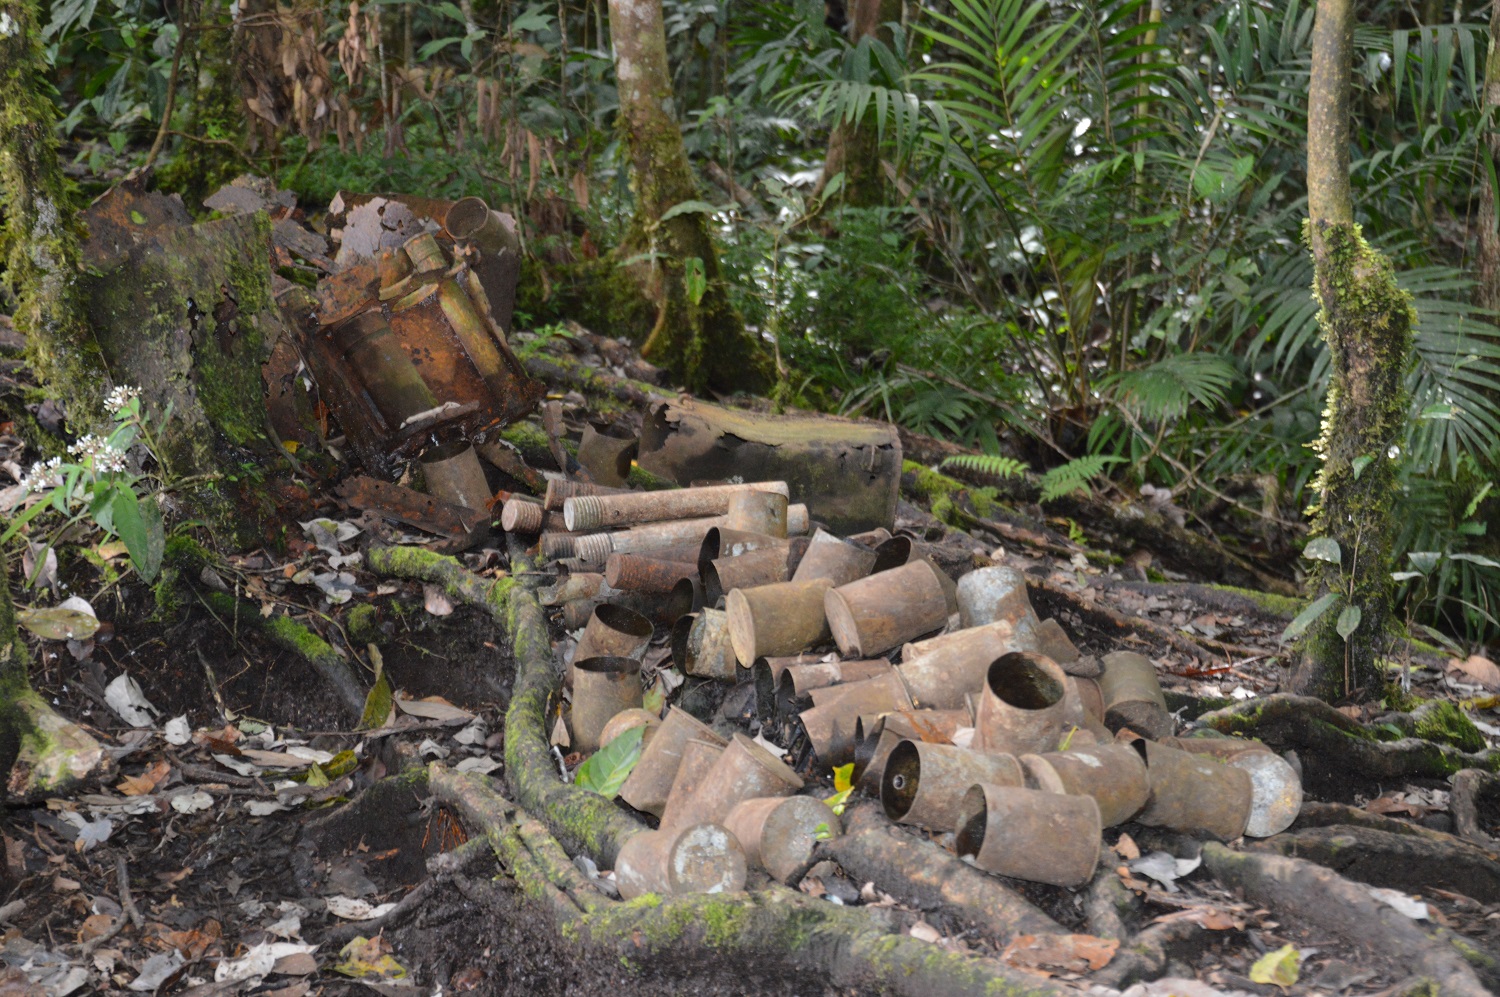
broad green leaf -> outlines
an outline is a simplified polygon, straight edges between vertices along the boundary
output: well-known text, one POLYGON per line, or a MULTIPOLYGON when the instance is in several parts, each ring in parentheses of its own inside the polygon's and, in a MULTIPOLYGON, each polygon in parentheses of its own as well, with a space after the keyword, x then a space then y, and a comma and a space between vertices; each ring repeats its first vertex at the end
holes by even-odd
POLYGON ((1337 564, 1341 563, 1341 549, 1337 541, 1330 537, 1319 537, 1310 541, 1304 549, 1302 557, 1337 564))
POLYGON ((378 675, 376 681, 367 695, 359 724, 359 729, 374 729, 382 726, 390 715, 393 704, 393 693, 387 680, 383 673, 378 675))
POLYGON ((631 729, 620 735, 587 759, 576 771, 574 781, 576 785, 610 799, 614 798, 640 758, 645 727, 641 726, 631 729))
POLYGON ((1299 977, 1301 953, 1293 946, 1288 944, 1279 949, 1264 955, 1251 966, 1249 977, 1252 982, 1287 987, 1295 985, 1299 977))
POLYGON ((1344 608, 1339 615, 1335 625, 1336 632, 1346 641, 1358 627, 1362 619, 1362 608, 1353 604, 1344 608))
POLYGON ((707 289, 707 283, 703 259, 695 256, 684 261, 684 282, 685 290, 692 304, 696 306, 700 304, 707 289))
POLYGON ((1372 456, 1366 455, 1355 458, 1351 463, 1351 467, 1354 478, 1358 480, 1363 472, 1374 459, 1372 456))
POLYGON ((1401 582, 1417 578, 1423 577, 1423 573, 1415 571, 1401 571, 1390 574, 1394 581, 1401 582))
POLYGON ((646 690, 643 696, 643 708, 652 713, 659 716, 663 710, 665 696, 662 682, 657 682, 650 689, 646 690))
POLYGON ((1427 551, 1421 552, 1408 552, 1408 558, 1415 569, 1425 575, 1430 573, 1436 567, 1442 556, 1441 552, 1427 551))
POLYGON ((702 200, 687 200, 674 205, 662 214, 660 220, 661 224, 680 215, 691 213, 701 213, 710 214, 720 209, 714 205, 702 200))
POLYGON ((1448 555, 1451 560, 1465 561, 1486 567, 1495 568, 1500 568, 1500 563, 1488 557, 1482 555, 1470 553, 1451 553, 1448 555))
POLYGON ((1338 593, 1328 593, 1318 599, 1308 606, 1291 621, 1282 634, 1281 639, 1283 641, 1300 636, 1304 632, 1336 603, 1339 598, 1338 593))
POLYGON ((98 630, 100 623, 93 615, 76 609, 56 607, 41 609, 24 609, 16 612, 16 623, 44 639, 53 640, 86 640, 98 630))

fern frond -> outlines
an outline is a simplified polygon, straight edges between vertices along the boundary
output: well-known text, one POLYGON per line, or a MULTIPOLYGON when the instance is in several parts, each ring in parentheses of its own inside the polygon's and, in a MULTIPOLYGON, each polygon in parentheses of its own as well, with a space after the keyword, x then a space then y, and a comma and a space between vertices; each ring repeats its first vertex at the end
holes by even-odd
POLYGON ((1103 473, 1111 465, 1124 462, 1124 458, 1112 455, 1090 454, 1073 460, 1048 471, 1040 480, 1040 501, 1044 503, 1078 491, 1089 491, 1088 482, 1103 473))
POLYGON ((993 480, 1003 480, 1022 476, 1030 469, 1026 463, 1006 456, 984 454, 980 455, 965 454, 947 457, 939 466, 939 470, 960 469, 982 478, 993 480))
POLYGON ((1235 380, 1236 370, 1228 360, 1210 354, 1184 353, 1166 357, 1148 366, 1118 374, 1106 380, 1100 387, 1110 390, 1117 402, 1149 421, 1160 422, 1182 417, 1193 403, 1211 409, 1223 404, 1228 389, 1235 380))

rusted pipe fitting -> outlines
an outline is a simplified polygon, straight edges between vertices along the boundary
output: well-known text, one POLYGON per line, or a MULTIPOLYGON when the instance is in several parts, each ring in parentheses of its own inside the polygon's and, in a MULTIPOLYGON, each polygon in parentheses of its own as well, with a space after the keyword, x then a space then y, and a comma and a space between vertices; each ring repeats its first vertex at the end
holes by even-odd
POLYGON ((806 582, 789 582, 732 590, 725 599, 730 636, 736 659, 747 667, 760 657, 777 657, 796 654, 828 638, 823 598, 832 586, 826 578, 806 582))
POLYGON ((802 779, 780 759, 744 734, 735 733, 728 745, 716 759, 707 777, 700 782, 684 805, 684 818, 693 822, 706 821, 722 823, 737 804, 743 800, 762 797, 785 797, 797 792, 804 786, 802 779))
POLYGON ((814 690, 812 694, 814 706, 801 712, 798 719, 819 761, 829 765, 841 764, 852 759, 861 716, 910 709, 911 705, 898 678, 893 674, 843 685, 814 690))
POLYGON ((1250 816, 1253 798, 1252 778, 1248 772, 1206 756, 1196 755, 1140 737, 1129 744, 1145 760, 1151 789, 1150 800, 1134 820, 1146 826, 1163 827, 1191 835, 1206 835, 1225 841, 1233 840, 1245 832, 1250 816))
POLYGON ((790 540, 761 533, 732 530, 725 526, 716 526, 706 531, 699 545, 698 563, 701 575, 714 560, 736 557, 764 549, 783 549, 789 547, 790 540))
POLYGON ((941 832, 952 830, 956 825, 962 800, 969 787, 981 782, 1020 787, 1025 783, 1023 770, 1015 756, 1001 754, 987 755, 954 746, 929 743, 905 739, 892 749, 883 769, 880 786, 880 799, 886 815, 893 821, 941 832))
POLYGON ((995 660, 988 670, 976 717, 976 729, 973 743, 975 750, 1016 755, 1056 750, 1064 733, 1082 719, 1082 708, 1060 667, 1048 657, 1028 652, 1012 652, 995 660))
POLYGON ((1023 620, 1035 620, 1035 614, 1027 593, 1025 575, 1021 572, 1008 567, 997 566, 973 570, 962 576, 956 583, 956 593, 961 626, 965 628, 981 626, 1001 620, 1016 624, 1023 620))
POLYGON ((493 209, 481 198, 471 196, 456 200, 444 215, 444 227, 453 239, 470 241, 486 252, 497 255, 506 250, 519 254, 520 244, 511 224, 507 224, 507 215, 493 209))
POLYGON ((760 866, 776 881, 786 883, 807 865, 817 841, 843 833, 841 820, 826 803, 813 797, 798 795, 787 797, 766 797, 742 800, 731 811, 723 823, 739 841, 750 864, 760 866))
POLYGON ((786 537, 789 533, 787 519, 789 503, 786 495, 771 491, 749 490, 735 493, 730 496, 726 516, 726 527, 731 530, 755 532, 778 537, 786 537))
POLYGON ((539 539, 539 554, 545 560, 550 561, 575 557, 576 541, 583 535, 569 531, 551 531, 542 533, 539 539))
POLYGON ((717 737, 712 740, 689 739, 683 747, 679 764, 661 817, 660 825, 662 829, 690 825, 698 822, 698 818, 688 808, 688 803, 700 787, 709 777, 719 758, 727 748, 727 744, 717 737))
POLYGON ((1283 758, 1261 742, 1235 737, 1166 737, 1159 743, 1186 751, 1215 758, 1248 773, 1252 781, 1251 812, 1244 833, 1252 837, 1266 837, 1279 833, 1289 827, 1300 812, 1303 800, 1303 792, 1301 780, 1295 769, 1283 758))
POLYGON ((596 656, 576 661, 573 668, 573 695, 571 715, 572 748, 587 754, 598 749, 602 732, 610 720, 623 710, 642 707, 643 691, 640 678, 641 662, 635 658, 611 656, 596 656))
POLYGON ((727 742, 706 725, 678 707, 670 707, 661 725, 644 747, 640 758, 621 788, 619 797, 635 809, 661 817, 688 741, 697 739, 724 746, 727 742))
POLYGON ((844 585, 867 576, 874 565, 875 557, 874 552, 845 541, 820 529, 813 536, 805 553, 792 577, 792 581, 805 581, 817 578, 828 578, 835 586, 844 585))
POLYGON ((1067 751, 1023 755, 1018 759, 1026 773, 1026 787, 1048 792, 1091 796, 1098 803, 1102 826, 1114 826, 1129 820, 1144 807, 1150 794, 1149 780, 1145 765, 1138 753, 1128 745, 1109 743, 1071 748, 1067 751))
POLYGON ((404 243, 402 247, 410 260, 415 272, 420 273, 446 269, 450 262, 446 254, 431 232, 424 232, 413 236, 404 243))
POLYGON ((1117 651, 1106 655, 1102 659, 1103 671, 1098 680, 1105 709, 1105 722, 1113 731, 1126 727, 1148 738, 1157 739, 1171 735, 1176 727, 1167 708, 1154 663, 1138 653, 1117 651))
POLYGON ((845 540, 873 551, 883 543, 891 538, 891 532, 883 527, 878 527, 861 533, 849 535, 845 540))
POLYGON ((917 561, 831 589, 825 594, 824 607, 829 628, 844 657, 865 658, 882 654, 911 639, 944 627, 948 619, 947 603, 937 568, 924 561, 917 561))
POLYGON ((622 436, 606 425, 591 423, 584 428, 577 454, 578 463, 600 484, 613 487, 623 487, 638 449, 638 440, 634 435, 622 436))
POLYGON ((562 513, 564 501, 568 498, 584 495, 601 495, 620 494, 630 491, 626 488, 618 488, 589 483, 577 482, 556 478, 548 479, 543 503, 545 510, 562 513))
POLYGON ((747 868, 744 852, 735 836, 720 824, 703 823, 673 831, 663 830, 642 832, 631 837, 621 846, 615 864, 615 879, 623 899, 630 900, 644 895, 671 896, 699 893, 738 892, 744 888, 747 868))
POLYGON ((759 656, 748 666, 741 662, 739 666, 749 668, 751 680, 755 687, 757 715, 764 721, 778 715, 777 693, 780 676, 786 668, 796 665, 816 663, 824 659, 824 655, 810 653, 787 656, 759 656))
POLYGON ((692 548, 678 547, 647 553, 612 553, 606 558, 604 576, 610 586, 617 589, 648 593, 664 593, 672 591, 682 579, 698 579, 696 559, 685 561, 678 557, 664 556, 667 552, 687 550, 696 555, 692 548))
POLYGON ((633 492, 610 495, 576 496, 563 501, 563 512, 569 528, 575 530, 612 528, 673 520, 726 515, 731 496, 739 492, 753 490, 772 491, 784 496, 789 494, 786 482, 758 482, 749 484, 716 486, 645 492, 633 492))
POLYGON ((992 873, 1065 887, 1081 886, 1092 878, 1102 845, 1099 807, 1092 797, 1063 795, 1012 786, 981 783, 971 786, 963 797, 955 826, 957 854, 962 858, 973 857, 978 867, 992 873))
POLYGON ((500 523, 505 532, 521 535, 534 535, 546 532, 558 535, 567 533, 559 513, 545 511, 542 505, 538 502, 517 498, 511 498, 504 503, 501 510, 500 523))

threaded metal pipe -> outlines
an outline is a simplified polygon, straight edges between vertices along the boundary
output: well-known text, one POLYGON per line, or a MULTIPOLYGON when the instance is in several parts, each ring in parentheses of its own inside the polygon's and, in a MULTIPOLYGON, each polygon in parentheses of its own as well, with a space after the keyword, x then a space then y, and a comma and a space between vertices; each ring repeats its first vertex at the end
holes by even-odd
POLYGON ((539 541, 540 553, 543 559, 550 560, 573 557, 575 553, 575 542, 579 535, 574 533, 564 531, 544 532, 539 541))
POLYGON ((547 511, 562 511, 565 500, 577 496, 620 494, 630 490, 553 478, 548 480, 543 505, 547 511))
POLYGON ((624 494, 575 496, 564 501, 563 510, 568 529, 595 529, 698 517, 726 515, 732 496, 747 491, 768 491, 783 495, 789 494, 786 482, 777 481, 648 492, 633 492, 624 494))
POLYGON ((574 542, 574 555, 591 565, 604 565, 614 548, 609 534, 601 533, 596 533, 577 537, 574 542))
POLYGON ((504 503, 500 519, 501 525, 505 532, 532 535, 542 532, 544 516, 544 510, 541 504, 513 498, 504 503))

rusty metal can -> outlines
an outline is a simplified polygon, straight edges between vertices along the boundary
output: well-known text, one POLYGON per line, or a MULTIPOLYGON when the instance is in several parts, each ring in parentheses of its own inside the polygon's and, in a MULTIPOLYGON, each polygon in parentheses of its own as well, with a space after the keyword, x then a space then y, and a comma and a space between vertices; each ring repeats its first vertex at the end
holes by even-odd
POLYGON ((1057 794, 1012 786, 980 783, 971 786, 964 794, 954 827, 957 853, 961 858, 972 857, 979 868, 1001 875, 1066 887, 1080 886, 1092 879, 1101 848, 1101 825, 1098 805, 1092 797, 1057 794))
POLYGON ((638 659, 612 656, 606 657, 596 656, 576 661, 573 670, 573 695, 571 717, 572 747, 585 754, 598 749, 602 732, 610 720, 623 710, 642 707, 643 691, 640 677, 641 663, 638 659))
POLYGON ((1141 738, 1130 742, 1130 747, 1139 752, 1147 767, 1152 794, 1146 806, 1134 819, 1145 826, 1163 827, 1191 835, 1207 835, 1227 842, 1244 834, 1250 818, 1253 799, 1252 778, 1248 772, 1216 760, 1141 738))
POLYGON ((965 628, 981 626, 1001 620, 1016 624, 1023 620, 1036 618, 1027 593, 1024 573, 1011 568, 997 566, 972 570, 957 580, 956 588, 960 625, 965 628))
POLYGON ((1092 796, 1098 804, 1102 826, 1114 826, 1131 819, 1144 807, 1150 794, 1150 785, 1145 765, 1138 753, 1127 745, 1106 743, 1072 748, 1066 751, 1022 755, 1019 759, 1026 773, 1026 785, 1030 788, 1056 793, 1092 796))
POLYGON ((982 782, 1013 786, 1024 785, 1024 774, 1018 759, 1002 754, 987 755, 954 746, 903 740, 892 749, 883 770, 879 797, 886 815, 894 821, 944 832, 954 829, 963 798, 970 786, 982 782))
POLYGON ((749 862, 760 866, 775 880, 784 883, 807 866, 817 841, 842 834, 841 820, 825 802, 810 796, 797 795, 788 797, 769 797, 746 799, 736 804, 723 823, 739 840, 749 862))
POLYGON ((806 553, 799 563, 791 580, 805 581, 817 578, 827 578, 836 586, 847 584, 869 575, 875 563, 874 552, 836 537, 820 529, 814 533, 806 553))
POLYGON ((620 790, 620 798, 635 809, 661 817, 688 742, 695 739, 724 746, 727 742, 706 725, 679 707, 670 707, 661 725, 643 749, 641 756, 620 790))
POLYGON ((755 532, 785 538, 788 534, 788 512, 789 504, 787 496, 775 492, 755 490, 731 494, 726 515, 726 528, 733 530, 755 532))
POLYGON ((803 787, 803 780, 779 758, 744 734, 736 733, 714 762, 712 769, 684 802, 684 820, 723 822, 735 805, 744 800, 759 797, 783 797, 795 793, 803 787))
POLYGON ((420 458, 428 494, 452 504, 475 510, 487 510, 492 494, 478 457, 472 445, 464 441, 456 441, 428 449, 420 458))
POLYGON ((937 568, 925 561, 917 561, 831 589, 824 597, 824 608, 829 628, 843 656, 854 658, 872 657, 888 651, 913 638, 942 628, 948 621, 947 602, 937 568))
POLYGON ((744 852, 735 836, 720 824, 701 823, 692 826, 670 830, 644 831, 627 839, 621 847, 615 863, 615 876, 622 898, 629 900, 648 894, 671 896, 699 893, 737 892, 744 888, 747 868, 744 852))
POLYGON ((824 613, 823 595, 832 588, 828 579, 817 579, 807 582, 785 582, 731 591, 726 600, 730 638, 739 664, 749 666, 759 657, 777 657, 796 654, 828 638, 828 628, 824 613))
POLYGON ((1048 657, 1028 652, 1013 652, 996 659, 990 666, 977 711, 974 744, 976 750, 1017 755, 1055 750, 1067 730, 1082 719, 1083 709, 1060 667, 1048 657))

